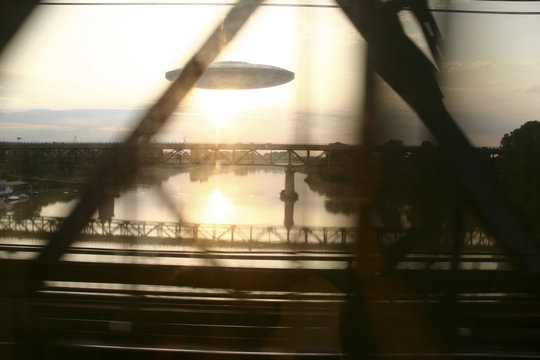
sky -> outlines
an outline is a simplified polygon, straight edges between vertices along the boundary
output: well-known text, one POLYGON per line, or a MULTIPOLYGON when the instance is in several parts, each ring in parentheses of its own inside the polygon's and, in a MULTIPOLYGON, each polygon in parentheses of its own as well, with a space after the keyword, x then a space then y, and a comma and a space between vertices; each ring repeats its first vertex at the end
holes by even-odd
MULTIPOLYGON (((164 78, 165 72, 183 66, 222 19, 229 7, 201 5, 183 6, 108 6, 38 5, 16 36, 0 56, 0 141, 122 141, 170 83, 164 78)), ((195 89, 178 107, 155 141, 186 142, 322 143, 358 143, 359 115, 364 96, 363 91, 365 43, 339 8, 267 7, 259 9, 217 60, 241 61, 276 66, 295 72, 295 78, 291 83, 267 89, 226 91, 195 89)), ((446 106, 475 146, 498 146, 502 136, 530 120, 540 120, 540 47, 537 40, 540 33, 540 15, 460 14, 435 14, 445 38, 444 59, 438 71, 446 106)), ((406 144, 417 144, 430 136, 419 120, 389 88, 381 83, 377 92, 381 108, 379 116, 382 141, 387 138, 403 139, 406 144)), ((466 1, 442 2, 434 0, 430 7, 439 8, 540 12, 540 3, 518 3, 466 1)), ((412 16, 402 11, 400 18, 410 37, 425 51, 425 44, 412 16)), ((293 0, 297 3, 333 4, 325 0, 293 0)))

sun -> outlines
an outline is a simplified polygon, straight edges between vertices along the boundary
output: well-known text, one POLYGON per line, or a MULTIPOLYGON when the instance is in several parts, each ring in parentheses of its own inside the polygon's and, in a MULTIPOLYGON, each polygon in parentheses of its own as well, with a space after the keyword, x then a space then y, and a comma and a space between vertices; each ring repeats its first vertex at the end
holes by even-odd
POLYGON ((214 140, 216 144, 220 143, 224 139, 236 138, 236 128, 240 123, 241 119, 255 112, 261 111, 261 109, 277 108, 280 98, 276 100, 276 93, 274 87, 269 89, 243 90, 217 90, 197 89, 193 97, 191 105, 198 109, 205 116, 208 126, 211 126, 215 132, 214 140))
POLYGON ((241 99, 241 95, 238 91, 218 90, 200 90, 196 101, 203 109, 208 118, 213 124, 215 128, 215 142, 216 144, 220 143, 221 137, 221 131, 224 125, 225 126, 230 122, 239 111, 239 106, 241 99))

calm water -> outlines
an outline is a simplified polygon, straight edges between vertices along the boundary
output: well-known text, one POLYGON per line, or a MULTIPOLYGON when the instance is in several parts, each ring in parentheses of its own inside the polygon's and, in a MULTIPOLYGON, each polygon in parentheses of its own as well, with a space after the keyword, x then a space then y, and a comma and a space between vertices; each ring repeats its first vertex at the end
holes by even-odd
MULTIPOLYGON (((183 222, 224 224, 284 226, 285 204, 280 199, 280 193, 285 187, 285 170, 278 168, 226 168, 220 169, 199 167, 192 169, 145 169, 134 188, 121 192, 114 200, 114 218, 124 220, 177 222, 180 216, 183 222)), ((355 226, 355 216, 328 210, 336 207, 324 205, 330 199, 320 187, 314 192, 304 180, 307 174, 295 173, 295 190, 300 198, 294 203, 294 224, 299 226, 338 227, 355 226)), ((1 213, 26 218, 34 216, 66 217, 78 200, 80 191, 68 188, 43 190, 36 197, 14 204, 6 204, 1 213)), ((146 257, 122 255, 107 255, 73 254, 67 253, 62 259, 72 261, 107 261, 163 263, 181 265, 196 265, 207 264, 208 260, 179 257, 146 257)), ((280 261, 237 260, 213 260, 212 265, 228 266, 297 267, 325 267, 343 268, 349 266, 347 261, 278 260, 280 261)), ((123 245, 115 244, 110 246, 136 250, 151 250, 200 251, 199 247, 172 245, 127 243, 123 245)), ((0 245, 14 245, 42 246, 46 240, 29 237, 5 238, 0 239, 0 245)), ((38 252, 21 249, 21 251, 10 252, 0 251, 0 258, 32 259, 38 252)), ((82 248, 108 248, 107 243, 94 239, 90 241, 78 241, 73 245, 82 248)), ((206 252, 212 249, 222 251, 224 246, 230 251, 246 251, 241 247, 237 249, 231 244, 220 242, 211 247, 205 247, 206 252)), ((281 249, 274 244, 273 250, 281 249)), ((288 250, 288 245, 281 250, 288 250)))
MULTIPOLYGON (((135 188, 119 193, 114 202, 114 217, 121 220, 162 221, 178 221, 179 217, 185 222, 205 223, 266 225, 282 225, 284 221, 284 202, 280 200, 280 192, 285 188, 285 170, 278 168, 194 168, 188 171, 172 173, 171 169, 146 169, 135 188)), ((305 182, 306 174, 295 173, 295 190, 300 197, 294 204, 294 224, 302 226, 354 226, 355 216, 351 214, 346 214, 329 211, 325 205, 329 199, 324 193, 312 191, 305 182)), ((68 201, 61 200, 42 206, 38 215, 60 217, 66 216, 78 200, 74 198, 68 201)))
MULTIPOLYGON (((285 204, 280 199, 280 192, 285 188, 285 170, 277 168, 225 168, 219 169, 201 167, 188 170, 170 169, 146 169, 134 188, 121 192, 114 200, 114 218, 123 220, 176 222, 180 216, 183 222, 200 223, 279 226, 284 224, 285 204)), ((313 189, 305 182, 306 174, 295 173, 295 190, 300 198, 294 203, 294 224, 298 226, 333 227, 351 227, 355 225, 355 215, 343 213, 347 206, 340 206, 343 199, 335 196, 336 192, 326 190, 331 188, 335 190, 335 184, 324 186, 319 184, 317 189, 313 189), (334 196, 325 195, 330 191, 334 196)), ((67 216, 78 200, 79 192, 73 189, 51 189, 40 192, 39 196, 14 204, 3 204, 0 210, 2 214, 17 214, 24 217, 41 216, 62 217, 67 216)), ((78 255, 69 253, 65 259, 80 261, 141 261, 138 257, 134 260, 129 256, 78 255)), ((22 244, 40 246, 44 244, 44 239, 29 238, 1 238, 0 244, 22 244)), ((463 259, 462 268, 494 269, 498 264, 489 260, 470 263, 463 259)), ((339 268, 348 266, 346 262, 328 262, 321 263, 308 261, 301 264, 294 262, 294 266, 334 267, 339 268)), ((173 264, 189 264, 185 261, 206 262, 202 260, 187 260, 183 258, 159 258, 149 257, 146 261, 173 264)), ((34 257, 36 253, 24 251, 7 253, 0 251, 0 257, 25 259, 34 257)), ((131 244, 127 247, 143 250, 167 250, 166 245, 131 244)), ((400 267, 406 268, 425 267, 424 262, 401 263, 400 267)), ((94 241, 88 243, 76 243, 80 247, 108 247, 105 243, 98 244, 94 241)), ((235 266, 252 266, 257 260, 246 260, 245 264, 240 261, 234 260, 235 266)), ((275 264, 264 262, 265 266, 293 266, 287 261, 279 261, 275 264)), ((188 247, 179 247, 175 245, 170 249, 190 251, 198 249, 188 247)), ((450 265, 446 260, 439 265, 446 268, 450 265)), ((222 244, 216 244, 216 249, 222 250, 222 244)))

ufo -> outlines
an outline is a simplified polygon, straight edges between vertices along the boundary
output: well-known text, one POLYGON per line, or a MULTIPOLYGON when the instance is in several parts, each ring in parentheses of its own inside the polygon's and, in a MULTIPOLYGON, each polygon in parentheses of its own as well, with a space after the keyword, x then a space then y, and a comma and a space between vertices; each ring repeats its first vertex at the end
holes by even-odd
MULTIPOLYGON (((235 89, 239 90, 244 89, 253 89, 266 88, 284 84, 293 80, 295 76, 293 72, 281 68, 268 65, 252 64, 244 62, 228 61, 212 63, 196 84, 195 87, 205 89, 215 89, 230 90, 235 89)), ((181 68, 169 71, 165 74, 166 79, 170 81, 174 81, 184 68, 181 68)))

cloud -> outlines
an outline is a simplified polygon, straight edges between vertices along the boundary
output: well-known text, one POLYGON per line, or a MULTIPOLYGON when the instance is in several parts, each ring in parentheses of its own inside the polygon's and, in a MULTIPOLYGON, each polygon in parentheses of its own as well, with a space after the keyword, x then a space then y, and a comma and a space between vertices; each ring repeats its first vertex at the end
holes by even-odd
POLYGON ((0 122, 0 129, 11 129, 32 130, 47 129, 51 130, 64 131, 69 131, 75 129, 71 127, 58 126, 50 125, 28 124, 22 123, 0 122))
POLYGON ((444 62, 441 66, 441 73, 449 73, 451 74, 461 72, 469 72, 474 71, 474 72, 482 70, 494 70, 499 64, 495 62, 489 61, 467 61, 459 62, 455 61, 453 62, 444 62))
POLYGON ((526 87, 526 92, 531 93, 539 93, 540 95, 540 84, 533 84, 535 85, 530 85, 527 89, 526 87))
POLYGON ((540 61, 536 59, 526 59, 520 63, 520 65, 527 66, 536 66, 540 65, 540 61))
MULTIPOLYGON (((144 110, 132 110, 84 109, 62 110, 35 109, 24 111, 0 111, 0 141, 13 141, 19 136, 25 141, 37 142, 92 141, 104 142, 113 141, 121 141, 143 115, 144 110)), ((224 120, 220 127, 219 139, 223 142, 305 142, 328 143, 337 141, 349 143, 357 142, 356 136, 357 118, 353 111, 332 111, 328 112, 276 110, 266 111, 253 110, 242 112, 224 120)), ((180 107, 157 137, 162 141, 183 141, 184 138, 191 142, 214 142, 216 135, 216 123, 206 114, 180 107)))
MULTIPOLYGON (((356 118, 352 112, 340 111, 327 112, 303 111, 289 111, 284 109, 279 111, 275 110, 269 111, 247 111, 226 119, 220 124, 219 141, 224 142, 252 142, 291 143, 298 142, 321 143, 329 143, 337 141, 351 143, 357 142, 356 135, 356 118)), ((172 118, 157 138, 161 141, 181 141, 185 138, 189 142, 213 142, 216 138, 216 123, 207 117, 196 116, 192 117, 186 115, 179 118, 172 118)))
MULTIPOLYGON (((453 0, 449 2, 451 3, 449 4, 463 4, 467 3, 472 4, 474 3, 474 1, 468 0, 453 0)), ((435 7, 440 8, 448 8, 449 3, 446 1, 437 1, 437 4, 436 2, 435 7)))
POLYGON ((138 110, 129 110, 119 109, 115 110, 103 109, 84 109, 62 110, 34 109, 23 111, 0 111, 0 141, 10 141, 17 137, 21 137, 27 141, 71 141, 74 137, 81 141, 110 141, 120 134, 130 130, 133 123, 141 117, 142 112, 138 110))
POLYGON ((133 129, 134 128, 125 127, 109 126, 111 127, 92 128, 90 129, 93 131, 106 131, 123 132, 132 131, 133 129))

